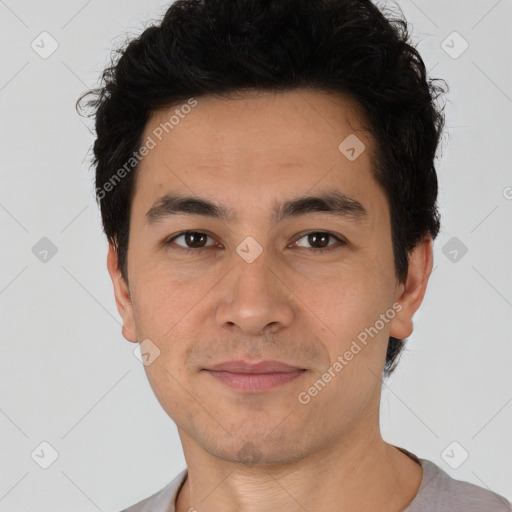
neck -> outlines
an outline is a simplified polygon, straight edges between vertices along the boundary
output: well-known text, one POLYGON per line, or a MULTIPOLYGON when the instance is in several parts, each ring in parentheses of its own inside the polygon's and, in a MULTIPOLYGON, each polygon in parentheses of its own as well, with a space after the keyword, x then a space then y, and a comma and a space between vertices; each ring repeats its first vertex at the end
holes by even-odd
POLYGON ((362 435, 345 437, 342 442, 288 464, 258 464, 246 465, 221 459, 204 453, 186 433, 180 431, 188 470, 188 476, 178 495, 176 502, 176 512, 207 510, 211 512, 265 512, 269 510, 280 510, 284 512, 302 512, 306 510, 321 510, 325 512, 336 512, 340 510, 374 511, 377 505, 380 512, 401 512, 409 505, 418 491, 422 477, 422 467, 395 447, 383 441, 378 427, 362 435))

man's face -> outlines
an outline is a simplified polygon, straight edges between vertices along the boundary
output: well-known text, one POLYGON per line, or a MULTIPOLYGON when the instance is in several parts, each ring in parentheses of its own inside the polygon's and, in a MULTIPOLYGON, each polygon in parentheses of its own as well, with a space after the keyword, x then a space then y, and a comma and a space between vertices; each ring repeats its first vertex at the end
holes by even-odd
POLYGON ((154 114, 146 125, 143 141, 150 135, 157 144, 140 163, 131 212, 128 263, 130 303, 123 312, 125 337, 131 341, 151 340, 161 354, 144 369, 160 404, 178 426, 185 447, 194 445, 223 460, 239 460, 242 454, 264 462, 287 462, 331 447, 338 439, 361 439, 377 425, 382 370, 393 321, 377 322, 382 314, 392 310, 400 289, 395 279, 389 209, 385 195, 373 177, 370 165, 372 142, 365 131, 358 131, 357 106, 346 98, 310 91, 263 93, 239 99, 197 98, 198 103, 167 134, 157 127, 168 120, 177 107, 154 114), (276 360, 307 370, 284 384, 260 391, 235 389, 205 370, 221 362, 240 359, 248 361, 276 360), (315 210, 276 219, 272 212, 278 204, 306 196, 318 196, 335 191, 360 204, 363 209, 342 209, 338 215, 315 210), (206 200, 231 211, 232 220, 188 213, 145 215, 167 194, 190 196, 206 200), (333 371, 333 363, 343 357, 361 333, 373 326, 372 334, 342 370, 333 371), (337 146, 353 133, 367 147, 354 161, 351 149, 337 146), (307 392, 331 367, 331 379, 316 394, 307 392), (197 232, 189 236, 177 236, 186 231, 197 232))

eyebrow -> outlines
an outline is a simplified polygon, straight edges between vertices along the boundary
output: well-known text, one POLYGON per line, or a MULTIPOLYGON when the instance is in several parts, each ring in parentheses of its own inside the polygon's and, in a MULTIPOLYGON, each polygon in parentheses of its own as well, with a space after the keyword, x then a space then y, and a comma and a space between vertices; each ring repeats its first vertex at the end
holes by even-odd
MULTIPOLYGON (((275 201, 270 217, 276 222, 292 217, 296 217, 313 213, 325 213, 338 217, 361 221, 367 217, 367 211, 359 201, 349 197, 338 190, 329 190, 313 196, 303 196, 281 201, 275 201)), ((183 195, 175 193, 169 193, 158 199, 146 213, 146 223, 150 225, 177 215, 196 215, 218 219, 230 223, 238 218, 229 207, 211 201, 205 198, 183 195)))

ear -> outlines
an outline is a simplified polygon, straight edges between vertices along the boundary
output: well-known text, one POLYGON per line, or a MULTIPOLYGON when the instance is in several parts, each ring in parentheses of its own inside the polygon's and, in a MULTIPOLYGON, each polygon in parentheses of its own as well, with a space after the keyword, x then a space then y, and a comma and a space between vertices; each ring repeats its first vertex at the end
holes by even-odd
POLYGON ((118 255, 116 249, 110 242, 107 258, 107 267, 113 284, 116 303, 118 311, 123 320, 122 333, 126 340, 132 342, 138 342, 136 332, 135 323, 129 288, 127 284, 122 277, 121 272, 118 266, 118 255))
POLYGON ((409 259, 408 272, 406 281, 398 286, 396 300, 402 307, 397 312, 391 323, 390 336, 400 339, 406 338, 412 334, 413 330, 413 315, 417 311, 423 300, 427 286, 428 280, 432 271, 433 261, 432 240, 430 235, 426 235, 422 241, 409 253, 409 259))

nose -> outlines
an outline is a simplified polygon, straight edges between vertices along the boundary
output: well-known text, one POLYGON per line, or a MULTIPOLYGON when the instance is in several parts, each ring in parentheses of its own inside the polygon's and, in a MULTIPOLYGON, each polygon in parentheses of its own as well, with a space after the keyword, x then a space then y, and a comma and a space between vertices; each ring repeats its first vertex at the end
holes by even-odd
POLYGON ((264 251, 254 262, 248 263, 235 254, 232 270, 220 284, 218 304, 216 310, 216 320, 219 327, 234 330, 238 329, 246 335, 263 335, 269 332, 275 332, 289 326, 292 322, 295 309, 293 299, 293 294, 286 285, 286 281, 272 265, 266 256, 264 251))

